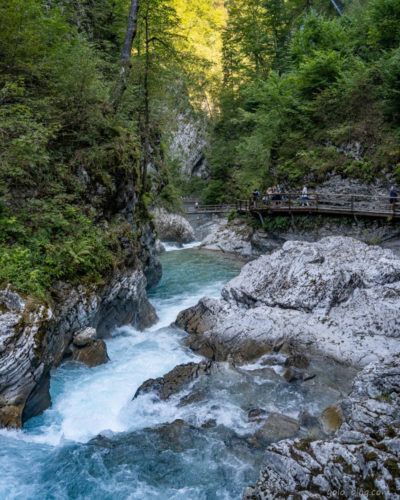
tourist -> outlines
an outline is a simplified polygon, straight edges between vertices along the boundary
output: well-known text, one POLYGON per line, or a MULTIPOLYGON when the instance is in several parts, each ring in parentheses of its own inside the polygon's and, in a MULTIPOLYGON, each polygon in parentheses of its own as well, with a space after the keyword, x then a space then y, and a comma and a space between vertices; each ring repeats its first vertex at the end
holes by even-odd
POLYGON ((393 186, 392 185, 390 192, 390 203, 392 210, 395 210, 398 193, 398 190, 393 186))
POLYGON ((306 185, 303 185, 302 194, 301 199, 303 208, 305 206, 309 206, 308 197, 308 190, 306 185))
POLYGON ((280 204, 281 200, 282 200, 281 187, 279 184, 276 187, 276 196, 277 204, 280 204))

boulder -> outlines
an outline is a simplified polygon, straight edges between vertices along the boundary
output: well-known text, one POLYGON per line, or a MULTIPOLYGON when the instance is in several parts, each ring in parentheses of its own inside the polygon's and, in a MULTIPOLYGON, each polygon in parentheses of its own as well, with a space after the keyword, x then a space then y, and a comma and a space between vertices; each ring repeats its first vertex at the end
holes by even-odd
POLYGON ((90 367, 95 367, 107 363, 109 359, 105 342, 102 340, 93 340, 81 347, 78 347, 75 342, 71 345, 67 355, 65 359, 69 361, 75 361, 80 362, 90 367))
POLYGON ((171 213, 162 208, 158 208, 153 211, 155 225, 159 239, 164 242, 187 243, 194 241, 194 231, 189 222, 181 215, 171 213))
POLYGON ((320 416, 319 420, 325 433, 329 434, 335 432, 340 428, 343 423, 343 416, 342 411, 338 405, 331 405, 324 410, 320 416))
POLYGON ((262 425, 256 432, 254 436, 257 442, 263 444, 267 442, 276 441, 290 437, 296 434, 300 427, 299 421, 291 417, 277 413, 270 413, 269 415, 262 425))
POLYGON ((155 393, 160 399, 165 400, 177 393, 187 386, 191 382, 200 376, 209 374, 211 372, 212 362, 206 361, 202 361, 199 363, 189 363, 176 366, 175 368, 165 375, 156 379, 150 379, 144 382, 137 390, 133 398, 134 399, 141 395, 149 393, 155 393))
POLYGON ((303 372, 291 366, 285 371, 284 377, 286 381, 291 383, 293 382, 302 381, 304 380, 304 376, 303 372))
POLYGON ((73 340, 73 344, 78 347, 82 347, 92 343, 96 339, 97 333, 96 329, 91 327, 88 327, 81 330, 74 334, 73 340))

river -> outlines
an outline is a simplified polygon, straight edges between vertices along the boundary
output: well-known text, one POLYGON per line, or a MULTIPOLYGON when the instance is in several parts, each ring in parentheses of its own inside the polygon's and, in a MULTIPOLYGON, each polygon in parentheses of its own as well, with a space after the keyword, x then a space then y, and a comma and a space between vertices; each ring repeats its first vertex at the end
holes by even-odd
MULTIPOLYGON (((190 248, 180 250, 171 249, 162 256, 163 278, 159 285, 149 292, 149 297, 160 317, 158 324, 142 333, 129 326, 118 329, 106 343, 110 359, 107 364, 91 369, 76 363, 65 363, 53 372, 51 382, 52 406, 40 416, 30 420, 21 431, 0 431, 0 499, 178 499, 182 500, 213 499, 239 499, 244 486, 255 482, 262 462, 262 449, 250 445, 247 438, 254 430, 254 423, 247 422, 247 413, 255 404, 296 417, 303 408, 316 414, 337 398, 337 392, 320 386, 304 391, 284 382, 277 367, 275 371, 257 364, 234 369, 226 363, 219 364, 213 375, 198 381, 196 397, 184 405, 178 396, 162 403, 149 394, 131 401, 137 389, 145 379, 161 376, 179 364, 201 359, 180 343, 185 333, 170 327, 179 311, 195 304, 203 295, 218 296, 224 283, 239 273, 242 263, 226 256, 190 248)), ((333 369, 328 378, 326 365, 321 364, 321 371, 331 386, 337 383, 338 371, 333 369)))

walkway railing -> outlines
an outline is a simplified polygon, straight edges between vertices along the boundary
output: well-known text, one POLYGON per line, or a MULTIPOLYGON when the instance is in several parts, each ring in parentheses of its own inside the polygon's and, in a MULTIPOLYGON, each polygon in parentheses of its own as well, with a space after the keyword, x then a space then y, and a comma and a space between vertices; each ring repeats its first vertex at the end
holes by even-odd
POLYGON ((217 205, 197 205, 187 208, 186 213, 228 213, 235 210, 241 213, 246 213, 259 212, 265 214, 318 213, 322 214, 343 215, 355 215, 377 217, 389 217, 400 218, 400 201, 390 199, 389 195, 385 196, 373 196, 353 194, 333 193, 313 193, 309 195, 307 200, 302 200, 301 193, 291 193, 267 195, 255 198, 238 200, 233 204, 217 205))

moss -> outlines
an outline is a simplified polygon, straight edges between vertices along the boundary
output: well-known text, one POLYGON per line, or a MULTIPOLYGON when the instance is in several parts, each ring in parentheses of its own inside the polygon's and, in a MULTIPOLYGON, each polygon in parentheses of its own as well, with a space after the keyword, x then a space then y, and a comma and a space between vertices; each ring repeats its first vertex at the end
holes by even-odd
POLYGON ((392 402, 392 398, 390 394, 382 394, 378 396, 377 395, 376 400, 386 402, 392 402))
POLYGON ((387 446, 383 443, 378 443, 374 446, 379 450, 385 452, 385 453, 388 452, 387 446))
POLYGON ((387 431, 386 432, 386 437, 391 438, 395 438, 397 434, 396 435, 396 431, 391 427, 388 427, 387 431))
POLYGON ((301 440, 294 443, 295 448, 301 451, 308 452, 312 451, 311 450, 311 448, 310 443, 316 440, 317 439, 311 438, 310 437, 301 440))
POLYGON ((377 459, 378 455, 374 452, 371 452, 365 455, 364 456, 365 460, 368 461, 372 461, 377 459))
POLYGON ((389 471, 393 478, 399 478, 400 476, 400 472, 398 463, 392 459, 389 459, 384 462, 385 467, 386 467, 389 471))

